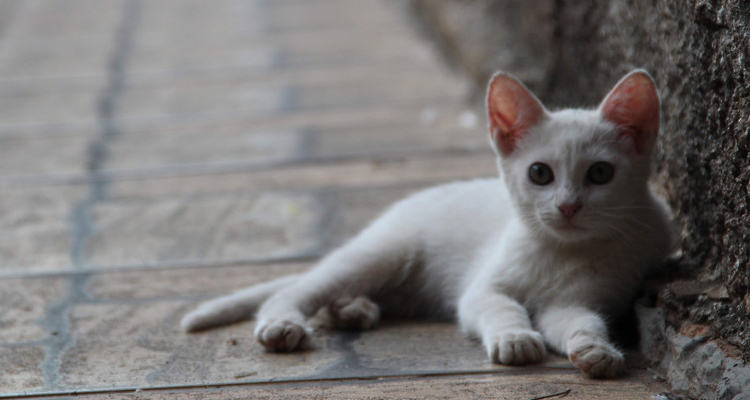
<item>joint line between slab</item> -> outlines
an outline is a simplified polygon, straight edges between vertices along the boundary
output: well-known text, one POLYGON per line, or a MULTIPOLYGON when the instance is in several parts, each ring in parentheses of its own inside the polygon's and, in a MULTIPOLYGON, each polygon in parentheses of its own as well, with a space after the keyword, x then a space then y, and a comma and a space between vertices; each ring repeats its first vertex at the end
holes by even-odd
MULTIPOLYGON (((99 98, 96 108, 98 122, 102 130, 101 136, 89 146, 87 167, 90 176, 96 176, 101 170, 108 155, 110 144, 119 134, 115 121, 116 103, 122 93, 125 65, 131 51, 133 38, 140 9, 140 0, 128 0, 123 5, 121 22, 115 32, 113 52, 108 65, 108 81, 99 98)), ((54 389, 60 387, 60 374, 64 354, 73 344, 75 340, 70 329, 70 322, 68 314, 74 306, 85 302, 89 299, 86 288, 91 275, 87 272, 70 276, 68 293, 65 298, 49 307, 44 318, 40 323, 50 336, 45 354, 45 358, 40 366, 43 376, 45 390, 54 389)), ((103 198, 106 192, 107 180, 91 179, 88 196, 75 205, 71 213, 71 221, 73 232, 73 242, 70 248, 70 254, 73 267, 78 270, 85 268, 85 248, 94 230, 91 214, 92 205, 103 198)))
MULTIPOLYGON (((512 367, 514 368, 475 370, 440 371, 386 374, 377 374, 366 376, 358 376, 323 378, 296 378, 273 380, 226 382, 221 382, 198 384, 153 386, 147 387, 119 387, 92 389, 50 391, 46 392, 5 394, 0 395, 0 399, 19 398, 52 398, 62 396, 88 396, 126 394, 136 394, 159 393, 177 391, 191 391, 230 388, 244 388, 298 384, 368 382, 386 380, 397 380, 470 376, 515 376, 533 374, 564 374, 574 376, 580 375, 577 370, 566 368, 544 367, 512 367)), ((577 385, 585 385, 588 383, 582 382, 577 385)))

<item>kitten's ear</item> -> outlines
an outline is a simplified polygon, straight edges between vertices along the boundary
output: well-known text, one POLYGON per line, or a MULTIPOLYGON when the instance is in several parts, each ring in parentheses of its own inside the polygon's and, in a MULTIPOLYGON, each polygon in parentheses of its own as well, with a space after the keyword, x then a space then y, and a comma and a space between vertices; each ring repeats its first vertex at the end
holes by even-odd
POLYGON ((487 101, 490 134, 493 142, 502 155, 509 155, 516 149, 518 140, 532 127, 538 123, 546 114, 544 107, 536 97, 517 79, 505 73, 497 72, 491 80, 488 88, 487 101))
POLYGON ((660 102, 656 87, 650 75, 645 70, 634 70, 620 80, 605 98, 600 106, 599 110, 605 119, 615 124, 620 131, 620 137, 628 137, 632 142, 636 153, 643 154, 654 144, 659 128, 659 123, 660 102))

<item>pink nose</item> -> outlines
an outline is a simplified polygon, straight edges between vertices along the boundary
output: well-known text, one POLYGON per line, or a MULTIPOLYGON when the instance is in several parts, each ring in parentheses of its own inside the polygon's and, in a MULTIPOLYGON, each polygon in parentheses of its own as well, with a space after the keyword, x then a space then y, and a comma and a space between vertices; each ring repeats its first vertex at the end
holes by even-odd
POLYGON ((583 206, 579 201, 575 203, 565 203, 558 205, 558 208, 565 218, 571 219, 583 206))

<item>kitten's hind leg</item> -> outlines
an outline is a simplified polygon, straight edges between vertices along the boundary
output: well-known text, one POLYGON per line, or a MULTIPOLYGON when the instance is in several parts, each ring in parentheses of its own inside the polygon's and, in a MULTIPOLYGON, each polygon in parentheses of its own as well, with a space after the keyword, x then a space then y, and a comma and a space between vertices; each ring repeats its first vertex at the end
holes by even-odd
POLYGON ((229 295, 220 297, 200 304, 198 308, 184 316, 181 322, 182 329, 186 332, 194 332, 214 327, 228 324, 252 318, 253 314, 257 311, 261 304, 273 294, 282 288, 290 285, 298 280, 299 275, 292 275, 246 288, 229 295))
POLYGON ((268 349, 276 351, 292 351, 302 346, 309 331, 307 319, 324 307, 330 309, 335 324, 340 327, 360 329, 370 329, 379 321, 379 308, 371 301, 365 297, 378 292, 384 288, 402 282, 410 276, 409 270, 413 265, 407 261, 414 250, 414 234, 407 229, 386 219, 380 219, 350 242, 330 254, 292 285, 277 292, 263 304, 258 312, 255 334, 258 341, 268 349))
POLYGON ((355 298, 348 297, 340 298, 329 305, 328 310, 334 325, 338 328, 342 329, 363 330, 373 329, 378 324, 380 317, 380 307, 365 296, 360 296, 355 298))

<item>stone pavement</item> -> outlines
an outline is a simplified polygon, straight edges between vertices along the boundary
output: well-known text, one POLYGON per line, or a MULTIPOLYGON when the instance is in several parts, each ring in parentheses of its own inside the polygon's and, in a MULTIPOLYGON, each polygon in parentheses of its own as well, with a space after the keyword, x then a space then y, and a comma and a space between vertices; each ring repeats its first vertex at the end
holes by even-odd
POLYGON ((553 357, 541 367, 509 368, 490 364, 479 346, 460 335, 454 324, 431 322, 392 322, 368 333, 318 333, 311 352, 269 355, 251 337, 253 321, 192 335, 180 333, 177 321, 198 302, 275 276, 300 271, 360 229, 390 203, 422 187, 448 181, 495 174, 482 125, 466 103, 469 83, 445 70, 430 45, 415 35, 401 3, 346 0, 3 0, 0 7, 0 398, 24 397, 177 398, 531 398, 571 390, 570 398, 647 398, 663 389, 644 368, 632 368, 624 379, 597 382, 583 378, 565 360, 553 357))

